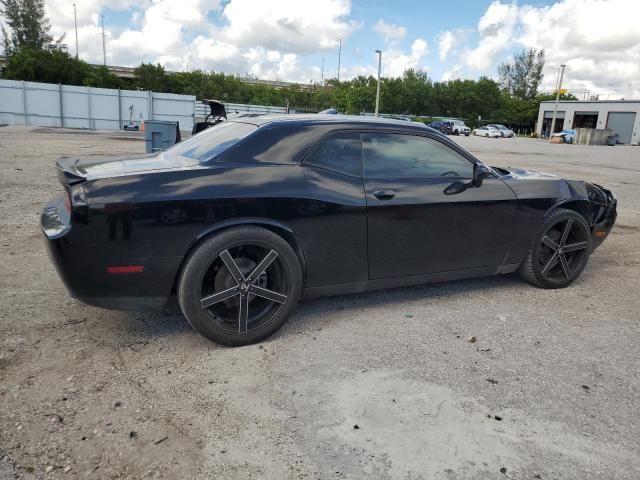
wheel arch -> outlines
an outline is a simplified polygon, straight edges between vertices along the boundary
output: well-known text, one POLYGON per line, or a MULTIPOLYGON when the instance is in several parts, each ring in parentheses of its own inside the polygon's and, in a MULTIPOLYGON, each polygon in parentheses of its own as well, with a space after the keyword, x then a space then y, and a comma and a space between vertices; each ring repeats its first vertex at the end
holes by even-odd
POLYGON ((589 226, 592 226, 591 211, 591 206, 589 200, 582 198, 571 198, 559 201, 550 207, 545 214, 545 217, 559 209, 565 209, 573 211, 581 215, 585 220, 589 226))
POLYGON ((240 226, 256 226, 265 228, 280 236, 291 246, 299 260, 302 270, 303 284, 306 283, 306 263, 304 251, 300 242, 292 229, 288 226, 282 223, 268 218, 252 217, 243 217, 230 219, 211 225, 198 234, 192 241, 185 252, 178 269, 175 275, 172 287, 172 293, 176 291, 177 284, 187 259, 194 250, 205 240, 218 233, 240 226))

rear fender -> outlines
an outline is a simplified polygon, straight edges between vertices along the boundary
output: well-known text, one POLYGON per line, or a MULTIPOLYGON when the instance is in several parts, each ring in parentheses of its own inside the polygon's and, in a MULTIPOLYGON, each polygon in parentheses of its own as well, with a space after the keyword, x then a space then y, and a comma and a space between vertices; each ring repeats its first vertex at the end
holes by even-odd
POLYGON ((174 280, 174 290, 180 275, 185 261, 191 253, 203 241, 210 236, 216 233, 233 227, 249 225, 254 226, 260 226, 270 230, 284 238, 290 244, 297 256, 300 262, 303 274, 303 279, 306 279, 306 265, 304 251, 298 238, 290 227, 280 222, 265 218, 255 217, 243 217, 230 219, 217 223, 206 228, 192 241, 184 255, 183 260, 174 280))

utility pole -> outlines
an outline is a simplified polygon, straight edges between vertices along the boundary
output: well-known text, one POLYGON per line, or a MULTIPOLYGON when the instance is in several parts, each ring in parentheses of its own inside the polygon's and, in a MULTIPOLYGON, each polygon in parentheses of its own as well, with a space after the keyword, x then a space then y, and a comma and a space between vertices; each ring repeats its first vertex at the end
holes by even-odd
POLYGON ((76 59, 78 59, 79 54, 78 43, 78 39, 77 20, 76 9, 76 5, 77 4, 73 3, 74 13, 74 19, 75 33, 76 53, 76 59))
POLYGON ((560 94, 563 78, 564 72, 566 65, 562 64, 561 67, 560 75, 556 93, 556 99, 552 119, 551 128, 549 134, 549 139, 553 135, 555 126, 557 113, 560 94))
POLYGON ((379 50, 374 51, 377 53, 379 58, 378 65, 377 87, 376 94, 375 113, 375 117, 378 117, 379 111, 380 88, 381 64, 381 58, 382 52, 383 51, 379 50))
POLYGON ((323 57, 322 60, 321 77, 321 85, 324 86, 324 71, 325 57, 323 57))
POLYGON ((103 65, 107 66, 106 65, 106 46, 105 42, 104 23, 104 15, 101 15, 102 27, 102 32, 103 60, 103 65))
POLYGON ((339 44, 338 61, 337 79, 339 83, 340 80, 340 73, 341 55, 341 48, 342 44, 341 39, 338 40, 339 44))

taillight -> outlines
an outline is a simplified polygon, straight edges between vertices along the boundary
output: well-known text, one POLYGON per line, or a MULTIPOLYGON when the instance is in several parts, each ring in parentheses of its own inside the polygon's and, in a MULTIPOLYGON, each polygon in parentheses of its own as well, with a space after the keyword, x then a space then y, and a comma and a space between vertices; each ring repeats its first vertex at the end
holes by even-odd
POLYGON ((70 198, 71 200, 71 204, 73 207, 86 206, 88 205, 87 200, 86 194, 82 185, 77 183, 76 185, 72 185, 69 189, 70 198))
POLYGON ((66 212, 70 214, 72 209, 71 204, 70 194, 68 191, 66 195, 64 195, 64 208, 66 212))

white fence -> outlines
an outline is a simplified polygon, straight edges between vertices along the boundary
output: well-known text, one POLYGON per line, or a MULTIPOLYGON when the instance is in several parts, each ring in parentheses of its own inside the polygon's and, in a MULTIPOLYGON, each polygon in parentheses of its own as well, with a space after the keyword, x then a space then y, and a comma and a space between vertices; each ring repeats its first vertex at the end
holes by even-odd
POLYGON ((189 131, 193 128, 196 102, 195 96, 160 93, 144 91, 120 90, 4 80, 0 80, 0 123, 40 126, 116 130, 122 129, 125 123, 129 123, 130 115, 134 123, 139 125, 140 119, 179 121, 181 129, 189 131))

